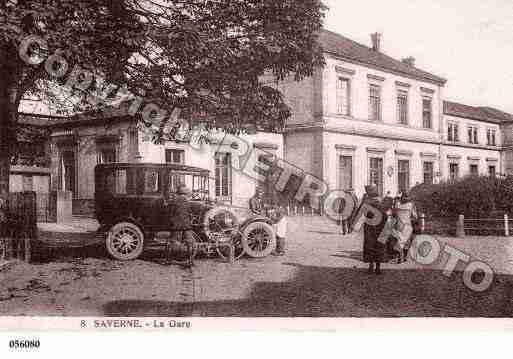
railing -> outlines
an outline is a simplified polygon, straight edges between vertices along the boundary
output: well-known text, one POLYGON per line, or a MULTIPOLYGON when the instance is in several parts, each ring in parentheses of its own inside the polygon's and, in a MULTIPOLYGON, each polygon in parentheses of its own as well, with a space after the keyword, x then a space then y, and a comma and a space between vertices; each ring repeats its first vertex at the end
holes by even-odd
POLYGON ((319 211, 317 211, 312 208, 308 206, 290 205, 290 204, 285 207, 285 209, 288 217, 289 216, 316 216, 320 215, 319 211))
POLYGON ((504 214, 502 218, 465 218, 464 215, 460 215, 456 224, 456 234, 458 237, 462 237, 466 235, 487 235, 510 236, 513 223, 508 214, 504 214))

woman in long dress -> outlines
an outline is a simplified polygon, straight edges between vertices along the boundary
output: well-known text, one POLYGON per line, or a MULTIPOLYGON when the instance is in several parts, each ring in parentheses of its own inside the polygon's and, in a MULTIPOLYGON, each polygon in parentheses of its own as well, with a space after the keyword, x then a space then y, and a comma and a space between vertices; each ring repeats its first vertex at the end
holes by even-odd
POLYGON ((409 198, 408 193, 403 193, 400 199, 394 209, 394 215, 396 219, 396 223, 392 231, 392 236, 397 240, 394 248, 399 254, 398 263, 405 262, 409 243, 413 233, 413 220, 417 220, 418 216, 414 203, 409 198))
POLYGON ((378 191, 376 186, 372 185, 366 187, 366 195, 363 201, 363 203, 379 211, 377 212, 373 212, 369 211, 366 216, 369 219, 374 219, 374 216, 380 214, 381 216, 378 224, 376 225, 365 223, 364 226, 363 257, 363 261, 369 264, 368 272, 371 273, 381 274, 381 264, 384 260, 385 254, 385 244, 378 240, 383 229, 386 219, 384 208, 378 198, 378 191))

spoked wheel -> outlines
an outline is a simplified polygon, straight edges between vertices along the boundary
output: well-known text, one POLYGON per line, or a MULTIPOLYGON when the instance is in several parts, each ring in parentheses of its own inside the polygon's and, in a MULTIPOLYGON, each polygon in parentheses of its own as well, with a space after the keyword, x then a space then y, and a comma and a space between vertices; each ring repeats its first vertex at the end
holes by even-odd
POLYGON ((106 247, 110 255, 115 259, 124 261, 133 260, 139 257, 143 250, 144 236, 139 227, 132 223, 128 222, 122 222, 113 226, 109 232, 106 241, 106 247))
POLYGON ((250 224, 243 230, 242 243, 245 252, 252 258, 262 258, 268 256, 275 250, 276 244, 275 232, 271 226, 264 222, 255 222, 250 224))
POLYGON ((220 258, 227 260, 229 257, 229 248, 225 243, 231 242, 234 247, 234 259, 237 260, 241 258, 245 253, 244 248, 242 244, 242 235, 239 231, 233 230, 228 230, 228 233, 225 234, 229 240, 222 241, 218 241, 217 246, 217 252, 220 258))

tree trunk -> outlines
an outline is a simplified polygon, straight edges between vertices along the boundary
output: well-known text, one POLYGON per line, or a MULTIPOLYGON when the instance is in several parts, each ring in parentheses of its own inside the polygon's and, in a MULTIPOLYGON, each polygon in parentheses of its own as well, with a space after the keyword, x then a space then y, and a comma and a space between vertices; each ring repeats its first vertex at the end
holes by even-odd
POLYGON ((11 164, 12 150, 16 141, 14 129, 17 117, 18 106, 17 97, 18 88, 16 59, 17 60, 16 50, 13 46, 5 45, 0 47, 2 51, 5 51, 2 58, 0 58, 0 198, 6 199, 9 189, 10 167, 11 164))
POLYGON ((10 121, 11 117, 8 90, 5 81, 0 81, 0 198, 6 199, 7 194, 9 191, 10 163, 11 154, 10 145, 10 121))

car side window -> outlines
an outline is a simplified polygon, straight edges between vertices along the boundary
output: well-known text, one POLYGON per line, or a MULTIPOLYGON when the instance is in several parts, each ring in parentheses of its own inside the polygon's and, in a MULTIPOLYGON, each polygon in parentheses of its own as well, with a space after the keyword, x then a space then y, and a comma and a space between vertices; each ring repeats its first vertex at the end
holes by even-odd
POLYGON ((159 172, 155 170, 147 170, 145 171, 144 182, 144 193, 149 194, 153 194, 159 192, 159 172))

